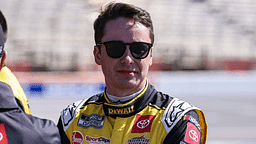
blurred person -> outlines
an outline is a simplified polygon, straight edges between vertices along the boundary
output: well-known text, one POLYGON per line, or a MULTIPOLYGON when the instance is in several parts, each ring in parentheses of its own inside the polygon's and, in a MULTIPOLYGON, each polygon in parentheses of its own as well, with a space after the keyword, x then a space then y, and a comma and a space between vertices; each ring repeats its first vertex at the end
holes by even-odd
POLYGON ((0 58, 1 62, 0 69, 0 143, 3 144, 56 144, 60 143, 60 137, 58 129, 56 125, 52 121, 45 119, 41 119, 31 115, 30 109, 28 105, 28 101, 26 96, 18 81, 12 72, 7 67, 4 63, 7 56, 7 52, 4 48, 7 37, 7 25, 6 20, 4 16, 0 10, 0 21, 1 25, 0 28, 0 58))
POLYGON ((25 113, 30 114, 31 114, 31 110, 30 110, 28 101, 26 96, 23 90, 18 81, 14 75, 11 71, 5 64, 5 60, 7 56, 7 53, 5 49, 4 51, 4 45, 7 39, 7 24, 5 19, 2 13, 1 12, 1 17, 0 21, 1 25, 1 32, 0 51, 0 57, 1 61, 0 70, 0 78, 1 82, 10 83, 11 83, 10 86, 12 87, 13 91, 13 93, 19 105, 24 111, 25 113))
POLYGON ((105 80, 106 87, 103 93, 97 94, 89 98, 74 103, 65 108, 61 113, 58 124, 63 144, 73 143, 80 144, 91 143, 132 144, 147 143, 156 144, 193 144, 206 143, 207 126, 205 117, 203 111, 188 103, 158 91, 149 83, 147 78, 149 67, 152 63, 154 37, 152 20, 148 12, 131 4, 111 2, 101 9, 100 14, 94 23, 95 37, 94 56, 96 64, 101 65, 105 80))

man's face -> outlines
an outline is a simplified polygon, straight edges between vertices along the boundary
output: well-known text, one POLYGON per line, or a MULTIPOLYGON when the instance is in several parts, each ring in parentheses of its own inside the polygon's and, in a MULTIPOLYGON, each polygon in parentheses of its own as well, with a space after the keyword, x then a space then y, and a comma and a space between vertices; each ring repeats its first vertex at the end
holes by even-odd
MULTIPOLYGON (((96 49, 94 53, 96 63, 102 66, 102 70, 105 77, 105 80, 108 93, 113 95, 120 96, 124 96, 132 94, 142 89, 145 85, 149 67, 152 63, 152 48, 149 54, 145 59, 135 59, 130 52, 129 45, 126 46, 125 52, 122 57, 118 58, 112 58, 107 55, 106 49, 105 45, 101 45, 101 55, 98 51, 97 47, 94 48, 96 49)), ((134 22, 134 20, 120 17, 119 19, 109 21, 106 25, 104 35, 101 42, 114 41, 123 41, 124 43, 141 42, 151 43, 150 32, 148 28, 138 22, 134 22)))

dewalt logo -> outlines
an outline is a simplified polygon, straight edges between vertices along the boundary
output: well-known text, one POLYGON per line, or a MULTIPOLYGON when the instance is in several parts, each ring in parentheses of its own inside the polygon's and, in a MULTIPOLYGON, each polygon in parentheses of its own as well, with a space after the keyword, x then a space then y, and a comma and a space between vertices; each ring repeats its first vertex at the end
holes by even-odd
POLYGON ((108 111, 110 115, 113 114, 128 114, 134 112, 134 106, 133 105, 131 106, 126 108, 116 109, 118 108, 112 109, 114 108, 108 108, 108 111))

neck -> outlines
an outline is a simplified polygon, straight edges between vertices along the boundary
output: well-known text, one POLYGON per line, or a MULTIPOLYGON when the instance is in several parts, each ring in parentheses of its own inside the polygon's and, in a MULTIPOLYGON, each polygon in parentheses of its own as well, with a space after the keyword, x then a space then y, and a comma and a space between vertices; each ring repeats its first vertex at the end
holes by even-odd
POLYGON ((140 94, 143 89, 131 95, 123 97, 119 97, 111 95, 107 93, 106 94, 107 96, 110 101, 110 102, 115 103, 124 103, 128 102, 140 94))
POLYGON ((2 57, 0 59, 1 59, 0 64, 0 72, 2 68, 3 68, 6 57, 7 53, 4 49, 2 57))
POLYGON ((140 91, 143 90, 148 83, 146 79, 145 82, 139 86, 131 88, 130 87, 126 88, 115 87, 111 85, 107 85, 106 88, 106 92, 111 95, 118 97, 123 97, 131 95, 140 91))

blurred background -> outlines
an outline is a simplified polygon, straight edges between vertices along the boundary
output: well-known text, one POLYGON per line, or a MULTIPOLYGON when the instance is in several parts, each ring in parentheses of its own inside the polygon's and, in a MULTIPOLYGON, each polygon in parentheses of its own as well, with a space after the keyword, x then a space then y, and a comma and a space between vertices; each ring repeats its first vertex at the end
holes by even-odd
MULTIPOLYGON (((150 12, 154 26, 155 36, 153 65, 150 67, 149 80, 158 89, 173 96, 187 101, 204 110, 209 127, 208 144, 243 144, 256 143, 256 45, 256 0, 124 0, 123 1, 139 6, 150 12)), ((69 104, 104 90, 104 78, 99 67, 94 63, 93 54, 94 38, 93 23, 99 13, 100 6, 111 1, 107 0, 0 0, 0 8, 7 20, 9 31, 7 43, 5 48, 8 52, 7 65, 16 75, 28 97, 32 113, 37 116, 50 119, 57 123, 60 111, 69 104)))

